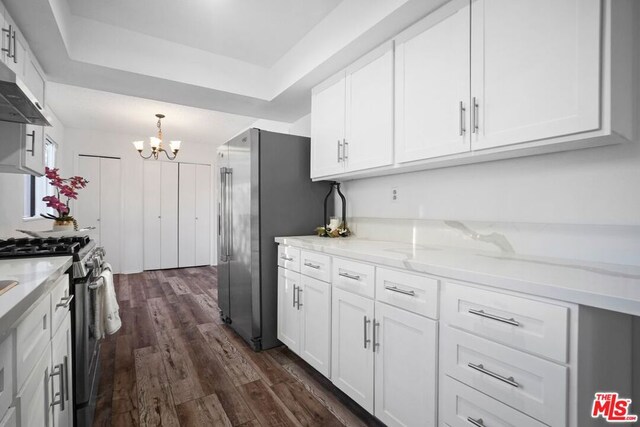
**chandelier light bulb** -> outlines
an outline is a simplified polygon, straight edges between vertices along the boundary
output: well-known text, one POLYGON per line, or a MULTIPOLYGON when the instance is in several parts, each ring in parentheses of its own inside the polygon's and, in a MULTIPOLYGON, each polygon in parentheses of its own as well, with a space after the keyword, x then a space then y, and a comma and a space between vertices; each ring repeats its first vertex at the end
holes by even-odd
POLYGON ((173 153, 177 152, 180 149, 181 145, 181 141, 170 141, 170 147, 173 153))
POLYGON ((142 152, 144 148, 144 141, 140 140, 141 141, 133 141, 132 143, 137 151, 140 152, 142 152))
POLYGON ((150 137, 150 145, 151 147, 154 151, 158 149, 160 145, 161 141, 159 138, 155 137, 150 137))

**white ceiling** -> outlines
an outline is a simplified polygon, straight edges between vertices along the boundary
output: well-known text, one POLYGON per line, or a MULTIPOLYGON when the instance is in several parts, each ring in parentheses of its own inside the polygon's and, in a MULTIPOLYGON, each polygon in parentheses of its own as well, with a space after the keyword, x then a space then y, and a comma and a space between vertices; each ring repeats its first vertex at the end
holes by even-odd
POLYGON ((67 0, 72 14, 154 37, 265 67, 270 67, 288 51, 343 0, 143 0, 67 0))
POLYGON ((250 127, 256 120, 255 118, 161 102, 56 83, 52 83, 47 86, 49 102, 57 117, 68 127, 126 134, 144 140, 156 134, 156 113, 162 113, 166 116, 162 121, 163 139, 167 141, 174 140, 181 140, 186 144, 191 143, 222 144, 240 132, 250 127))

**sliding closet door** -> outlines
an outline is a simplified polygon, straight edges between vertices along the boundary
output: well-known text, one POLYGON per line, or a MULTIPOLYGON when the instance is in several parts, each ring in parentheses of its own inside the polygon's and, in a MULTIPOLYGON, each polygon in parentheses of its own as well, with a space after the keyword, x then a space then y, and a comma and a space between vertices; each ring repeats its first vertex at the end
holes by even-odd
POLYGON ((160 241, 161 254, 160 258, 161 268, 178 268, 178 163, 161 162, 161 173, 160 186, 157 190, 160 195, 160 210, 161 222, 160 241))
POLYGON ((78 200, 75 203, 74 209, 71 213, 77 221, 79 228, 96 227, 88 235, 95 241, 97 245, 100 245, 100 157, 78 156, 78 175, 86 178, 89 182, 86 187, 79 192, 78 200))
POLYGON ((195 254, 195 242, 196 228, 195 224, 196 192, 196 165, 192 164, 185 164, 181 163, 179 167, 179 267, 188 267, 196 265, 195 254))
POLYGON ((114 273, 120 273, 121 235, 121 204, 120 159, 108 158, 100 158, 100 244, 106 249, 106 260, 111 263, 114 273))
POLYGON ((161 192, 158 186, 161 181, 161 163, 154 161, 145 161, 143 168, 143 186, 144 190, 143 197, 143 236, 144 244, 143 248, 144 254, 143 266, 144 270, 153 270, 161 268, 161 192))
POLYGON ((195 265, 210 265, 210 252, 211 238, 210 219, 211 215, 210 211, 211 197, 211 169, 209 165, 196 165, 195 200, 195 265))

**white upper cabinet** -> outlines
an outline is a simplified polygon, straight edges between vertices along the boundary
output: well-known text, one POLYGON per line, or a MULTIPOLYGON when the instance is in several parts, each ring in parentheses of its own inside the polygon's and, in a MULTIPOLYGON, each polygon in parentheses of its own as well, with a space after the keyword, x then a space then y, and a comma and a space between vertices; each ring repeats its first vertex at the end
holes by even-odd
POLYGON ((312 178, 319 178, 393 164, 393 44, 389 42, 363 57, 348 68, 315 88, 312 94, 312 106, 311 149, 312 153, 311 168, 312 178))
POLYGON ((538 140, 594 130, 600 127, 601 0, 531 0, 523 1, 501 0, 475 0, 472 5, 471 67, 472 97, 476 102, 473 124, 472 146, 474 150, 538 140))
POLYGON ((452 1, 396 38, 395 78, 396 114, 395 142, 396 160, 400 163, 470 151, 469 125, 469 104, 470 82, 469 78, 470 56, 470 12, 469 1, 452 1))

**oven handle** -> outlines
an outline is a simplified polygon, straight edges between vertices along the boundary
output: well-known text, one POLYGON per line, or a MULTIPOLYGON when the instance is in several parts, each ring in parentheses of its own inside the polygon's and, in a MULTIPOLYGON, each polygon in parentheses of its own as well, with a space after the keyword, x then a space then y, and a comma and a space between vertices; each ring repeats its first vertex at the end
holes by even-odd
POLYGON ((104 278, 100 276, 96 280, 91 282, 88 286, 89 289, 91 290, 95 290, 103 286, 104 286, 104 278))

